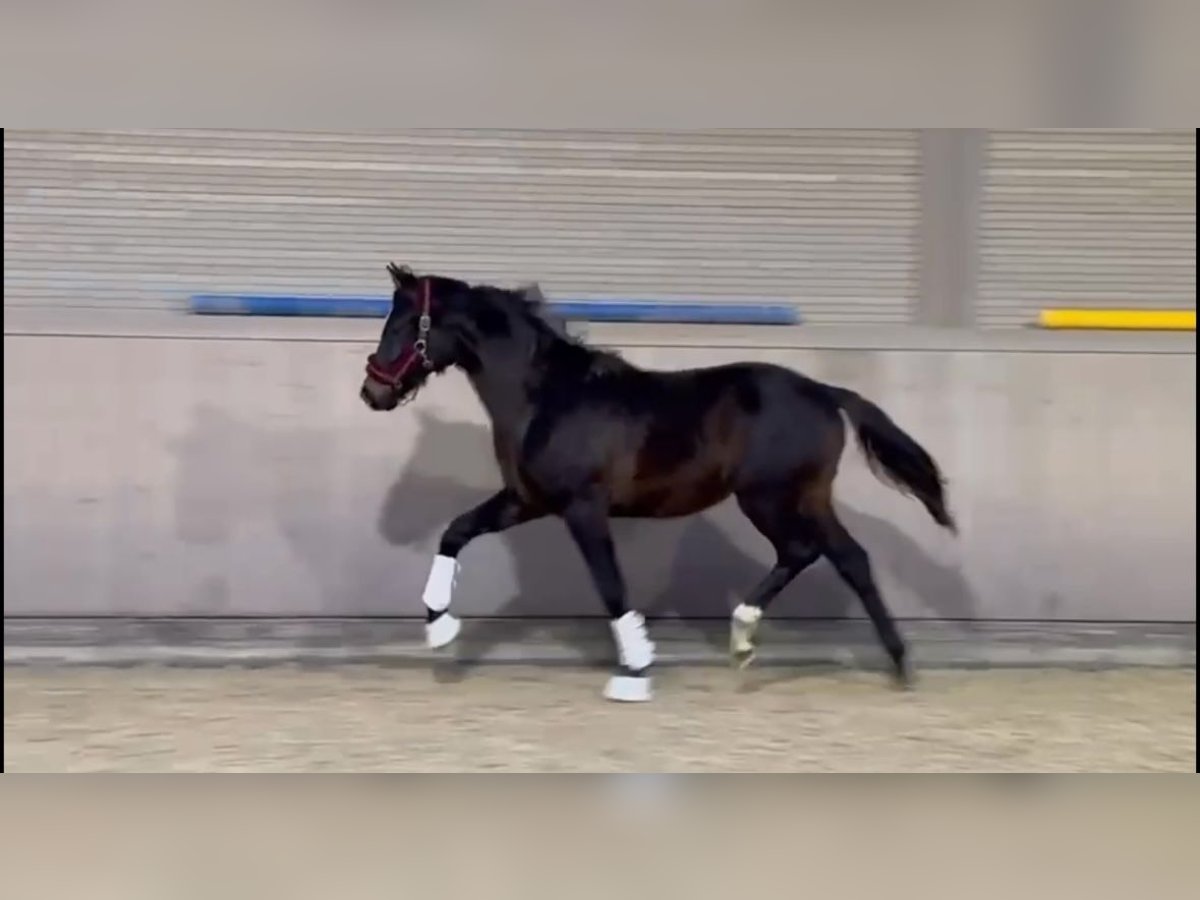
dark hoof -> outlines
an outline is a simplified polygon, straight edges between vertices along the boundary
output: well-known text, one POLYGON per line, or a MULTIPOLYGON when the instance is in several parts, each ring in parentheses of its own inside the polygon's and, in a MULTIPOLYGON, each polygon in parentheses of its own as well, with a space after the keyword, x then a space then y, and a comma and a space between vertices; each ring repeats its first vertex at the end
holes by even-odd
POLYGON ((913 690, 915 686, 915 678, 908 666, 902 664, 893 670, 891 679, 893 684, 898 690, 907 691, 913 690))

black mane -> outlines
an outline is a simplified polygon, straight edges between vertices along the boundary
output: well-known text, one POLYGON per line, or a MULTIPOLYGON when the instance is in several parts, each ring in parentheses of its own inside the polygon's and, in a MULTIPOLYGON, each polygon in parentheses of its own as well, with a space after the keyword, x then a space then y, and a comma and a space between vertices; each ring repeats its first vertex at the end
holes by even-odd
POLYGON ((513 290, 481 285, 470 288, 473 297, 506 312, 515 320, 528 326, 536 336, 537 353, 547 367, 565 370, 588 379, 630 370, 635 368, 614 351, 599 349, 588 344, 581 338, 569 334, 565 327, 565 320, 557 320, 547 309, 545 297, 537 283, 513 290))

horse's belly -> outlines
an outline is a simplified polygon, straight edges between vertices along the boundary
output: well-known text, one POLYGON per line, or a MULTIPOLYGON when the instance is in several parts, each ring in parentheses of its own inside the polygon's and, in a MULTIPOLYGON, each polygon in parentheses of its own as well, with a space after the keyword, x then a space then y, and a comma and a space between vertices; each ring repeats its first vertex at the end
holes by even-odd
POLYGON ((629 489, 614 497, 611 507, 612 514, 625 517, 663 518, 680 517, 698 513, 724 500, 732 492, 732 484, 727 477, 716 471, 702 476, 672 482, 666 479, 655 482, 634 483, 629 489))

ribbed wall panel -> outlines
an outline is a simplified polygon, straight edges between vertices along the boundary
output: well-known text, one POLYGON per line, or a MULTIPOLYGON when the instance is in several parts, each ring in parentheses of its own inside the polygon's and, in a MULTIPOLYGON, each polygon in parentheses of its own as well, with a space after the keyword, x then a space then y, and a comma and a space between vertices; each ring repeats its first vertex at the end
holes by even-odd
POLYGON ((1195 304, 1195 139, 1192 131, 999 131, 990 135, 981 214, 978 319, 984 326, 1018 326, 1033 323, 1039 309, 1051 307, 1144 308, 1193 308, 1195 304))
POLYGON ((179 304, 191 292, 383 293, 387 288, 384 264, 390 259, 472 280, 512 283, 538 279, 552 296, 795 301, 812 322, 908 322, 915 297, 918 149, 914 131, 721 131, 715 132, 435 131, 377 134, 194 131, 48 132, 8 131, 5 138, 5 304, 160 308, 179 304))

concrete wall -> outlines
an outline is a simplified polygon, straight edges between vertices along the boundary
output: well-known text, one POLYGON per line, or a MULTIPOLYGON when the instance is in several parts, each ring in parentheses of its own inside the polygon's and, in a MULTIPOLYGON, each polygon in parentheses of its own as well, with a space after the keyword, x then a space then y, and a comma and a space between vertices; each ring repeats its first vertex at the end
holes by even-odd
MULTIPOLYGON (((497 488, 484 416, 464 380, 454 373, 433 382, 414 404, 389 415, 368 413, 356 397, 363 362, 378 322, 200 321, 174 318, 32 321, 5 314, 4 601, 7 615, 419 615, 420 591, 439 530, 454 516, 497 488)), ((770 360, 861 391, 882 405, 942 462, 963 533, 958 541, 936 528, 917 504, 875 481, 849 448, 838 486, 845 522, 870 550, 893 611, 904 617, 1130 620, 1195 620, 1195 336, 943 335, 918 330, 872 337, 871 331, 595 329, 592 338, 623 346, 628 359, 647 366, 682 367, 747 358, 770 360)), ((617 538, 636 604, 656 614, 720 615, 761 576, 769 560, 767 545, 728 504, 691 520, 620 523, 617 538)), ((600 605, 563 527, 552 520, 479 541, 464 553, 458 605, 467 615, 599 615, 600 605)), ((790 617, 859 615, 858 607, 823 561, 797 580, 774 609, 790 617)))

